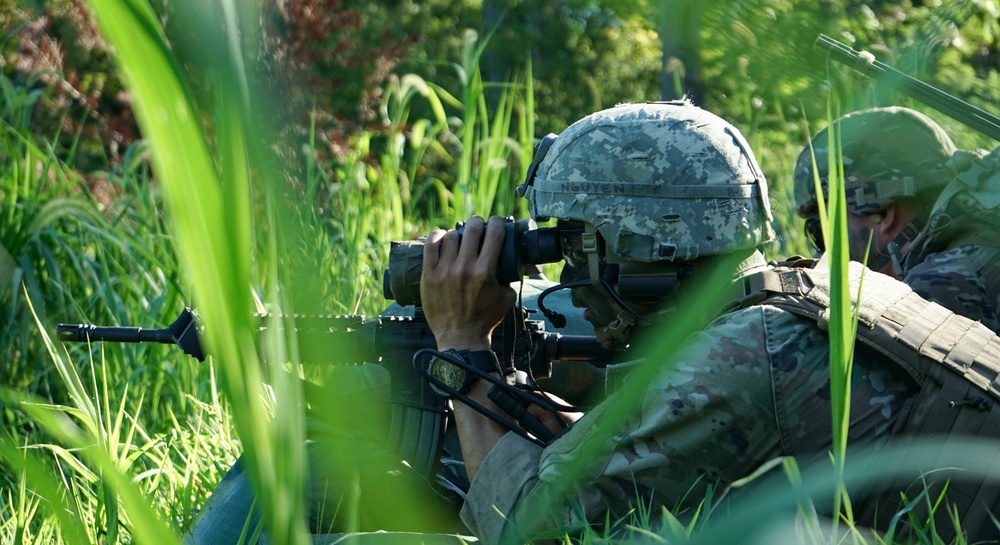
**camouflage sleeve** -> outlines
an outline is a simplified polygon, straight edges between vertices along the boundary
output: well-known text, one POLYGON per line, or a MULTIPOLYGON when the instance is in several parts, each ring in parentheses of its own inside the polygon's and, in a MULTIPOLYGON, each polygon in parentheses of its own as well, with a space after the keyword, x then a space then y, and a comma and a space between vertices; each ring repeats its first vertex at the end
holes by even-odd
POLYGON ((956 313, 981 322, 995 332, 1000 331, 1000 317, 997 312, 1000 305, 1000 262, 997 258, 998 249, 970 244, 947 249, 930 255, 907 273, 904 280, 915 292, 926 299, 936 302, 956 313))
POLYGON ((485 460, 470 491, 462 517, 483 543, 507 543, 531 536, 539 529, 560 527, 578 520, 576 512, 600 522, 609 508, 621 514, 636 504, 637 495, 654 502, 653 513, 661 506, 676 507, 683 497, 700 498, 707 486, 745 476, 774 453, 777 440, 769 361, 760 309, 733 314, 686 341, 677 364, 669 371, 660 372, 633 397, 628 383, 584 417, 560 439, 541 452, 519 438, 505 438, 485 460), (595 437, 594 428, 613 420, 611 437, 595 437), (568 489, 567 483, 580 483, 568 489))
MULTIPOLYGON (((611 509, 613 519, 637 507, 656 513, 664 507, 678 516, 698 506, 709 487, 720 489, 747 475, 776 456, 795 455, 804 463, 814 454, 821 460, 830 447, 829 339, 813 322, 765 304, 725 315, 681 345, 673 364, 650 358, 636 364, 659 366, 651 380, 641 373, 625 378, 618 388, 544 451, 513 435, 506 436, 483 462, 463 510, 463 518, 483 544, 520 543, 546 529, 557 529, 584 522, 600 524, 611 509)), ((856 353, 851 397, 852 441, 887 433, 900 404, 908 397, 908 386, 863 348, 856 353)))
POLYGON ((512 540, 501 537, 512 533, 512 529, 504 529, 508 520, 497 513, 511 513, 523 490, 530 490, 537 479, 538 462, 542 451, 540 447, 513 433, 508 433, 497 444, 487 456, 476 475, 461 511, 461 517, 472 534, 485 543, 506 543, 512 540))

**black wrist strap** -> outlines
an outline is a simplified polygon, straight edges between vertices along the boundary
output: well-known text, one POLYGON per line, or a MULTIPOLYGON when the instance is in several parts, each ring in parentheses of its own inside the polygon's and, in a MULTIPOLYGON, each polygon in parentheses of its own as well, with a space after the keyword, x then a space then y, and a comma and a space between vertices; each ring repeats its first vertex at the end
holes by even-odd
POLYGON ((456 350, 447 350, 443 352, 449 354, 453 354, 460 357, 476 371, 480 379, 482 374, 497 373, 509 383, 514 379, 516 371, 512 365, 502 367, 495 352, 492 350, 480 350, 476 351, 466 350, 454 351, 456 350))
POLYGON ((556 420, 564 430, 568 425, 560 416, 558 411, 575 412, 579 409, 557 403, 545 396, 523 389, 523 385, 516 384, 514 380, 516 376, 514 368, 508 368, 502 373, 503 377, 499 378, 492 375, 498 369, 492 369, 481 374, 478 369, 474 370, 470 358, 460 357, 459 351, 452 350, 441 352, 431 349, 420 349, 413 356, 414 367, 418 374, 433 385, 449 394, 451 398, 456 399, 493 421, 523 438, 544 448, 555 439, 555 434, 548 432, 544 426, 527 411, 527 406, 533 404, 556 416, 556 420), (426 356, 440 357, 452 362, 468 370, 492 385, 487 395, 510 418, 505 418, 471 399, 466 394, 448 386, 429 372, 426 356), (510 417, 515 418, 520 425, 511 424, 510 417))
MULTIPOLYGON (((430 356, 444 359, 469 371, 492 385, 491 389, 500 388, 517 396, 534 394, 521 391, 514 382, 516 376, 514 368, 505 369, 501 379, 491 374, 499 371, 499 365, 495 363, 496 368, 483 372, 473 367, 469 359, 458 351, 451 350, 440 352, 433 349, 420 349, 413 356, 414 367, 418 374, 437 388, 448 393, 449 397, 458 400, 496 423, 526 439, 544 448, 548 443, 518 426, 512 424, 510 420, 488 409, 467 396, 465 392, 454 389, 443 382, 429 372, 426 357, 430 356)), ((495 394, 488 394, 491 399, 495 394)), ((495 356, 491 356, 495 362, 495 356)), ((473 351, 463 351, 469 353, 473 351)))

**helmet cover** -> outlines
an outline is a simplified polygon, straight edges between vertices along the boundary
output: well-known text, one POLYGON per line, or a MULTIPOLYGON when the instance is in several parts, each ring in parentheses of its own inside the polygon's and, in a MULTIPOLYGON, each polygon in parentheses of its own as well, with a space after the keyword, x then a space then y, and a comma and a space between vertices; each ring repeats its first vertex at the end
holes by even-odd
POLYGON ((552 218, 581 221, 593 225, 605 240, 608 250, 624 259, 648 263, 691 259, 754 248, 773 239, 766 181, 746 141, 735 127, 717 116, 684 100, 622 105, 595 113, 571 125, 559 135, 532 169, 522 193, 530 200, 532 216, 540 222, 552 218))
MULTIPOLYGON (((931 190, 940 190, 950 179, 946 165, 956 149, 953 142, 940 126, 924 114, 911 109, 899 107, 883 107, 862 110, 848 114, 835 121, 841 144, 847 210, 859 215, 868 215, 880 212, 899 199, 920 195, 931 190)), ((830 142, 827 127, 815 134, 811 141, 812 155, 808 146, 799 155, 794 172, 794 190, 798 214, 802 217, 809 217, 819 213, 813 174, 813 153, 824 196, 828 186, 830 142)))

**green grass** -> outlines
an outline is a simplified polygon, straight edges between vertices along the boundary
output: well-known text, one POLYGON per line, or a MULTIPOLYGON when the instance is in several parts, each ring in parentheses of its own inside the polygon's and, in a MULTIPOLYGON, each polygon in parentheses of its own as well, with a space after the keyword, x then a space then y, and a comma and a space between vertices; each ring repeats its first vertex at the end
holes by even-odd
MULTIPOLYGON (((251 314, 260 308, 285 315, 320 312, 376 314, 384 307, 380 282, 390 240, 408 239, 477 214, 527 215, 512 191, 526 169, 535 135, 531 69, 496 90, 484 85, 478 70, 481 45, 469 35, 459 69, 464 86, 453 93, 412 74, 390 80, 383 99, 384 132, 354 134, 350 155, 329 164, 307 163, 302 170, 282 162, 269 145, 279 123, 267 118, 252 62, 242 53, 258 46, 250 8, 225 2, 226 34, 213 27, 201 29, 228 63, 215 67, 232 85, 218 85, 209 112, 197 104, 148 4, 140 0, 91 0, 91 4, 125 74, 146 141, 130 150, 123 166, 96 179, 82 179, 51 146, 57 135, 30 135, 23 124, 37 98, 6 80, 0 180, 0 289, 4 328, 0 328, 0 345, 11 354, 1 399, 5 426, 0 439, 0 455, 6 467, 0 486, 0 543, 175 543, 235 457, 244 452, 255 484, 262 492, 269 531, 275 543, 307 543, 302 497, 306 395, 299 377, 315 371, 260 363, 295 360, 298 340, 274 328, 258 349, 251 314), (197 306, 206 326, 204 339, 213 356, 203 366, 168 346, 104 344, 91 346, 54 344, 48 332, 58 321, 165 327, 184 305, 197 306), (433 115, 413 119, 415 100, 433 115), (288 173, 302 171, 305 179, 293 179, 288 173)), ((872 468, 851 468, 846 441, 853 323, 845 283, 843 196, 833 193, 824 229, 834 258, 833 278, 840 295, 831 318, 836 439, 832 466, 799 468, 793 459, 775 461, 779 475, 764 498, 751 494, 723 517, 707 501, 697 515, 685 519, 641 509, 599 531, 583 528, 581 543, 606 543, 613 538, 648 543, 766 541, 753 531, 793 532, 803 528, 802 542, 825 543, 828 531, 846 533, 842 526, 829 528, 809 511, 811 497, 844 498, 844 482, 873 477, 872 468)), ((808 252, 788 207, 775 207, 781 242, 771 256, 808 252)), ((770 149, 764 135, 750 134, 766 168, 790 172, 789 153, 770 149)), ((667 353, 701 324, 691 319, 664 336, 658 348, 667 353)), ((595 438, 609 433, 615 416, 630 410, 622 404, 594 427, 595 438)), ((688 306, 707 309, 717 306, 719 293, 704 293, 688 306)), ((771 199, 790 203, 789 184, 776 183, 771 199)))
MULTIPOLYGON (((151 345, 50 346, 44 332, 60 321, 163 326, 184 298, 170 237, 164 232, 160 209, 137 150, 135 160, 102 181, 112 200, 97 197, 78 176, 61 169, 62 163, 40 142, 8 125, 3 132, 8 151, 2 187, 4 219, 3 245, 16 264, 8 290, 3 294, 5 322, 16 326, 4 329, 2 345, 13 356, 5 368, 3 456, 9 469, 3 476, 2 541, 12 543, 95 543, 134 533, 135 521, 153 517, 175 533, 186 524, 218 477, 213 474, 229 464, 238 449, 227 410, 214 390, 213 369, 178 357, 174 349, 151 345), (133 475, 136 482, 123 481, 124 497, 146 514, 124 513, 111 483, 114 472, 133 475), (155 518, 148 510, 156 505, 155 518)), ((142 524, 154 532, 157 524, 142 524)))
MULTIPOLYGON (((11 389, 4 397, 8 415, 27 426, 25 450, 14 433, 6 439, 5 458, 17 477, 4 490, 23 490, 27 481, 52 509, 22 499, 16 514, 5 515, 14 536, 62 533, 66 543, 118 542, 120 535, 151 542, 153 535, 178 536, 240 448, 263 495, 274 542, 305 542, 301 499, 304 466, 302 384, 282 368, 259 363, 294 359, 296 339, 277 334, 264 342, 265 352, 259 355, 251 337, 253 303, 273 312, 377 312, 386 304, 379 293, 388 240, 409 238, 433 225, 448 225, 476 211, 486 216, 512 202, 515 156, 532 145, 507 136, 516 107, 524 117, 522 86, 512 85, 502 93, 501 116, 488 113, 477 65, 470 63, 461 101, 414 76, 404 78, 385 95, 389 134, 356 134, 354 154, 334 165, 308 164, 303 186, 287 183, 286 170, 257 135, 269 135, 267 117, 250 113, 265 97, 253 95, 252 67, 237 62, 223 69, 236 85, 219 89, 210 130, 198 122, 205 114, 196 104, 148 6, 111 1, 91 5, 110 42, 121 44, 118 59, 131 89, 148 147, 131 156, 136 159, 108 177, 117 187, 108 204, 80 189, 83 184, 32 136, 11 126, 5 135, 15 143, 3 187, 5 225, 3 247, 19 265, 6 286, 26 286, 3 294, 21 308, 7 345, 28 351, 36 365, 17 374, 43 383, 29 388, 30 397, 11 389), (206 324, 204 340, 214 357, 206 367, 146 345, 55 347, 43 332, 59 321, 162 326, 185 304, 196 305, 206 324), (424 155, 453 164, 454 180, 421 178, 424 155), (321 193, 330 197, 328 210, 294 206, 300 186, 310 198, 321 193), (436 119, 407 120, 410 101, 430 101, 436 119), (377 166, 367 162, 370 143, 377 138, 383 145, 377 166), (413 218, 431 195, 431 213, 413 218), (445 118, 443 100, 461 115, 445 118), (165 525, 150 524, 152 508, 165 525), (30 313, 31 302, 39 309, 37 320, 30 313)), ((222 50, 250 46, 234 24, 216 45, 222 50)))

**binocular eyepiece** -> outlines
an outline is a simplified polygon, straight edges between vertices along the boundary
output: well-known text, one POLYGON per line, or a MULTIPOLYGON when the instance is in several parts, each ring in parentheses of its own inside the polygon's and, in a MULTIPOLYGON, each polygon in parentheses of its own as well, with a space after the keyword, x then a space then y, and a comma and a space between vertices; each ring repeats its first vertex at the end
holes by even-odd
MULTIPOLYGON (((497 269, 497 281, 503 284, 508 284, 519 280, 525 275, 528 265, 559 262, 563 259, 560 238, 556 227, 538 229, 533 220, 517 220, 507 217, 505 227, 505 235, 497 269)), ((383 294, 387 300, 393 300, 402 305, 420 305, 420 280, 422 271, 425 237, 412 241, 395 241, 391 242, 388 264, 383 276, 383 294)), ((460 222, 455 226, 460 235, 464 232, 464 223, 460 222)))

